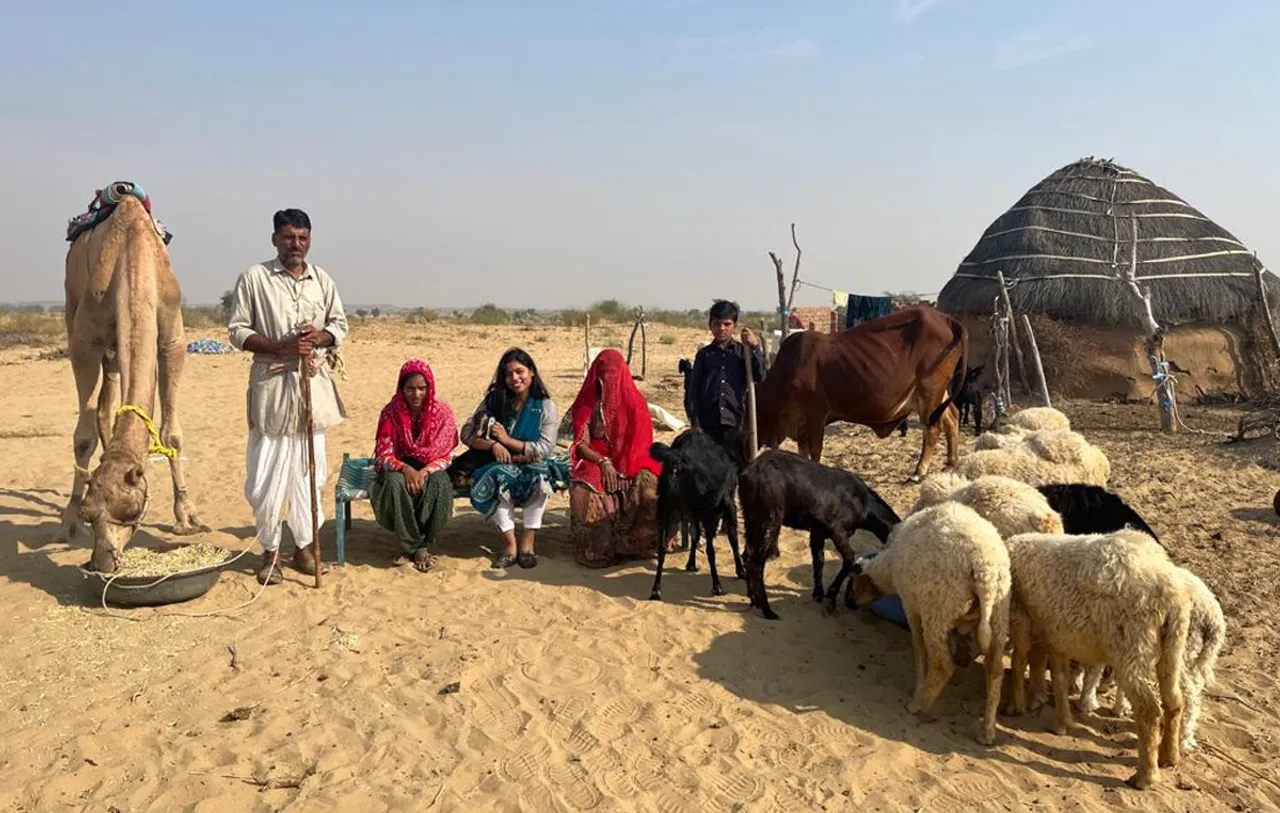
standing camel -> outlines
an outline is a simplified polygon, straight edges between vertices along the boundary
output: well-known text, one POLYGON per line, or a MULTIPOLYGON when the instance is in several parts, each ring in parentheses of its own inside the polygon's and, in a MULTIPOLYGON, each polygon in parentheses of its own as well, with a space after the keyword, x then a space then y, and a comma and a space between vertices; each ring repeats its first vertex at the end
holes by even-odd
POLYGON ((107 218, 74 239, 66 257, 65 312, 69 352, 78 395, 79 415, 74 435, 75 475, 70 498, 61 521, 68 541, 91 530, 95 546, 88 568, 109 573, 118 570, 124 550, 142 521, 150 500, 147 466, 152 451, 163 451, 169 458, 174 491, 175 534, 210 530, 199 519, 188 495, 181 461, 182 435, 177 415, 177 390, 186 355, 180 289, 163 242, 149 213, 138 199, 127 194, 107 218), (157 382, 159 386, 163 423, 157 438, 152 435, 157 382), (91 472, 87 469, 100 439, 104 448, 98 467, 91 472), (116 407, 123 392, 123 407, 116 407))

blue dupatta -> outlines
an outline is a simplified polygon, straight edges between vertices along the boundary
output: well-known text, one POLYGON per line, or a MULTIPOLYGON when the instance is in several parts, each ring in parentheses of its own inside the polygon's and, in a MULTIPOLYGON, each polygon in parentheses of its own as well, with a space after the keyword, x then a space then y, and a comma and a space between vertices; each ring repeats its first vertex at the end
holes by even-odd
MULTIPOLYGON (((566 461, 556 456, 522 464, 489 463, 475 470, 470 491, 470 501, 473 508, 485 518, 490 518, 496 509, 500 495, 508 493, 514 506, 522 506, 539 492, 548 494, 569 488, 569 467, 566 461)), ((529 442, 539 441, 545 400, 530 398, 512 422, 504 427, 513 439, 529 442)))

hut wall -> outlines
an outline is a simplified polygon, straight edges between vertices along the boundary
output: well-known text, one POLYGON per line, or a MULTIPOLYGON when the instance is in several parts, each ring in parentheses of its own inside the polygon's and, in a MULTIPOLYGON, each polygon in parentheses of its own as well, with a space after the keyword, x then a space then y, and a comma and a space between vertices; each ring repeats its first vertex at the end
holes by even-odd
MULTIPOLYGON (((1077 326, 1041 316, 1031 319, 1051 392, 1062 397, 1094 399, 1112 398, 1143 399, 1150 397, 1155 387, 1145 349, 1145 338, 1131 329, 1077 326)), ((1164 349, 1177 381, 1177 392, 1188 398, 1203 393, 1254 396, 1261 394, 1269 384, 1267 364, 1257 347, 1257 338, 1245 329, 1212 325, 1191 325, 1174 328, 1165 336, 1164 349)), ((974 366, 991 361, 990 318, 961 317, 970 334, 969 365, 974 366)), ((1019 391, 1015 355, 1010 361, 1015 397, 1019 391)))

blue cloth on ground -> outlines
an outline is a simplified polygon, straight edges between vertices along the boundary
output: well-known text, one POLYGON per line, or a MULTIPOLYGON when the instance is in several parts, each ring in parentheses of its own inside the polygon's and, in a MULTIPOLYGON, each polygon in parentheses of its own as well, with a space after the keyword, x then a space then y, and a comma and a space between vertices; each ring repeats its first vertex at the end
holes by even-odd
POLYGON ((226 354, 235 352, 234 348, 211 338, 205 338, 191 341, 187 344, 186 349, 187 353, 192 354, 226 354))

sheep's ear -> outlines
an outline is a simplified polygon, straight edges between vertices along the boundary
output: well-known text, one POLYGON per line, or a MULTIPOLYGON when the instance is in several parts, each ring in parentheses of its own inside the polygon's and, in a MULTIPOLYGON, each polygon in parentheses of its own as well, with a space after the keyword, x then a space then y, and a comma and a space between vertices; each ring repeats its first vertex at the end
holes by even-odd
POLYGON ((860 561, 855 563, 852 569, 852 573, 855 575, 860 575, 864 572, 860 561))

